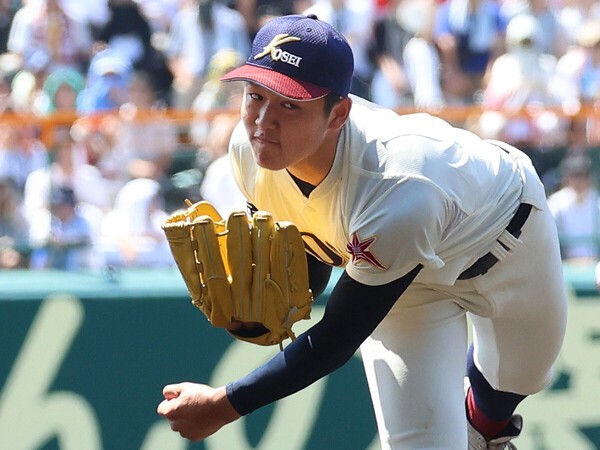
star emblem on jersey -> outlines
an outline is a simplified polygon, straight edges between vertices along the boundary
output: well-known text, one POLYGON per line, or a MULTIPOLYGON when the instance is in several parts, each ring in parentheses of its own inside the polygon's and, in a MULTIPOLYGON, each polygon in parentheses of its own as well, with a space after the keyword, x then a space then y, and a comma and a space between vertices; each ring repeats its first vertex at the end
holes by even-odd
POLYGON ((352 233, 351 240, 347 245, 347 249, 352 256, 352 263, 355 264, 362 260, 380 269, 387 269, 384 265, 379 262, 372 252, 367 249, 375 242, 376 236, 369 237, 361 241, 358 233, 352 233))

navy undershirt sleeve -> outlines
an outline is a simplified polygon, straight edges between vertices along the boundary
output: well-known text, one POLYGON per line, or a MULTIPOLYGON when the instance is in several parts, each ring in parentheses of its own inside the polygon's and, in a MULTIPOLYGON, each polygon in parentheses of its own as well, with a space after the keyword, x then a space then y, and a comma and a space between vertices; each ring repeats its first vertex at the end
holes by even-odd
POLYGON ((314 257, 307 253, 307 260, 309 275, 309 284, 315 299, 321 295, 327 286, 332 272, 332 267, 325 264, 319 261, 314 257))
POLYGON ((406 275, 385 285, 377 286, 364 285, 352 279, 344 272, 331 293, 322 319, 269 361, 243 378, 228 384, 226 390, 229 400, 238 413, 245 415, 261 407, 299 391, 345 364, 388 313, 398 298, 414 279, 423 266, 419 265, 406 275))

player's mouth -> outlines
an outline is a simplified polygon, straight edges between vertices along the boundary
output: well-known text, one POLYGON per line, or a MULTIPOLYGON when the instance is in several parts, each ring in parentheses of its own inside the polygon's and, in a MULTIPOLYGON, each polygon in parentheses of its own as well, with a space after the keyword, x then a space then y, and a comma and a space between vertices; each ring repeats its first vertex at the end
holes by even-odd
POLYGON ((261 145, 278 145, 280 141, 270 138, 265 137, 267 136, 260 136, 254 135, 252 139, 254 141, 261 145))

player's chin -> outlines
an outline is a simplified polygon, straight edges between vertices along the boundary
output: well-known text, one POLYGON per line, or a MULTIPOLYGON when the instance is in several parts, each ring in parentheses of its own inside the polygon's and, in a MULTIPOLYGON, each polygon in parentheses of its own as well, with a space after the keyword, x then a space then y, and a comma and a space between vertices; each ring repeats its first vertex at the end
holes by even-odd
POLYGON ((286 165, 275 155, 271 152, 260 149, 253 149, 253 153, 256 164, 265 169, 275 171, 285 169, 286 165))

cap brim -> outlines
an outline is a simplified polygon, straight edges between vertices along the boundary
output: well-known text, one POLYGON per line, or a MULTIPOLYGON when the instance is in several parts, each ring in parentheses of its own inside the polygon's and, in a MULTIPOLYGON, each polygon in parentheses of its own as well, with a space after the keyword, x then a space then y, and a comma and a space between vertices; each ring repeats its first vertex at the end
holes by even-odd
POLYGON ((285 97, 297 100, 313 100, 324 96, 330 93, 328 89, 295 79, 276 71, 270 69, 249 64, 244 65, 229 72, 220 78, 221 81, 248 81, 256 83, 285 97))

